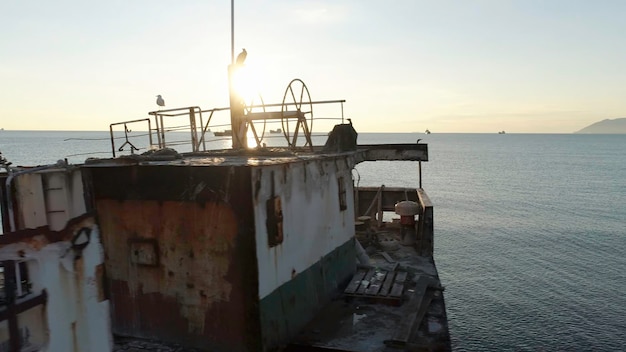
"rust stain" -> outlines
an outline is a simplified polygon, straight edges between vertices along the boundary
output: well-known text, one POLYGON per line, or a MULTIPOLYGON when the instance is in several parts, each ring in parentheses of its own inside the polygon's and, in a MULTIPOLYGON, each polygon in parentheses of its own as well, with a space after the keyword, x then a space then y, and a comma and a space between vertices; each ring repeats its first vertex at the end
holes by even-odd
POLYGON ((112 291, 116 321, 130 319, 135 325, 129 328, 140 331, 143 324, 154 325, 160 321, 169 328, 172 324, 163 322, 164 317, 178 316, 184 321, 185 333, 201 334, 205 331, 206 313, 217 303, 230 301, 233 287, 227 278, 230 267, 234 261, 232 252, 238 230, 235 215, 228 204, 221 202, 209 202, 203 203, 191 202, 130 200, 122 202, 111 200, 98 200, 97 205, 106 253, 108 258, 106 263, 107 275, 117 289, 112 291), (158 244, 158 265, 153 267, 132 263, 129 239, 153 240, 158 244), (141 312, 153 310, 162 316, 152 324, 145 323, 147 316, 125 316, 129 312, 136 311, 138 306, 141 312), (123 300, 130 300, 135 307, 128 307, 123 300), (164 312, 163 303, 171 306, 164 312), (152 307, 142 309, 147 303, 152 307))
POLYGON ((197 318, 201 316, 206 323, 203 329, 195 330, 191 334, 188 328, 189 317, 184 315, 180 307, 180 301, 175 297, 167 296, 156 292, 142 295, 142 300, 134 300, 126 282, 112 280, 112 293, 119 297, 126 297, 126 300, 114 300, 113 308, 118 316, 114 317, 118 332, 123 332, 132 336, 167 341, 178 341, 186 346, 197 346, 207 351, 218 350, 222 351, 239 350, 247 350, 242 348, 233 348, 233 346, 243 345, 242 337, 245 333, 240 319, 249 313, 244 310, 243 305, 239 304, 239 310, 228 310, 232 315, 232 319, 224 318, 224 306, 215 305, 202 312, 198 311, 197 318))
POLYGON ((79 351, 77 334, 77 330, 76 321, 75 321, 71 323, 72 336, 73 350, 74 351, 79 351))
POLYGON ((107 297, 104 284, 105 271, 104 264, 100 264, 96 266, 95 275, 95 283, 97 288, 98 296, 98 302, 101 302, 107 299, 107 297))
POLYGON ((7 233, 0 237, 0 246, 18 242, 25 243, 37 250, 42 248, 49 243, 64 241, 69 241, 82 227, 93 227, 95 220, 92 214, 84 214, 68 221, 64 229, 57 231, 50 230, 49 226, 43 226, 31 229, 24 229, 7 233))
POLYGON ((252 200, 253 186, 251 168, 169 166, 131 166, 89 169, 93 194, 93 204, 98 217, 105 257, 105 267, 111 302, 113 332, 122 335, 155 339, 208 350, 256 351, 261 348, 261 332, 258 314, 258 276, 252 200), (149 260, 150 256, 141 257, 133 263, 128 239, 149 239, 154 241, 159 263, 149 260), (155 265, 139 265, 139 262, 148 262, 155 265))
MULTIPOLYGON (((83 269, 84 265, 84 261, 82 256, 76 256, 73 262, 74 268, 74 272, 76 273, 75 277, 76 283, 76 287, 80 287, 84 286, 81 284, 85 281, 84 278, 85 274, 83 269)), ((79 294, 83 291, 79 290, 79 294)))
MULTIPOLYGON (((49 244, 62 241, 70 241, 83 229, 87 228, 91 229, 95 224, 95 220, 91 214, 84 214, 72 219, 67 222, 66 227, 58 231, 50 230, 48 226, 43 226, 38 228, 22 230, 14 232, 6 233, 0 237, 0 248, 13 244, 19 243, 26 246, 35 251, 39 251, 49 244)), ((79 285, 84 281, 82 266, 82 260, 79 259, 73 263, 76 271, 78 274, 76 279, 79 285)), ((23 249, 19 249, 16 253, 18 257, 25 257, 27 252, 23 249)))

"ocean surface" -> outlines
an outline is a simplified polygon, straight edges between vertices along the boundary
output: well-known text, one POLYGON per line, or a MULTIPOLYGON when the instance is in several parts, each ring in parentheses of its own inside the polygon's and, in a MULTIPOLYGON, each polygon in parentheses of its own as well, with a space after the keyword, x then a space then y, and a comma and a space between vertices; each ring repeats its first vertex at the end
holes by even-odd
MULTIPOLYGON (((618 351, 626 349, 626 135, 522 134, 375 134, 361 133, 358 143, 414 143, 419 138, 428 145, 430 161, 422 164, 423 186, 434 203, 435 221, 435 259, 444 287, 452 342, 454 351, 618 351)), ((82 162, 87 156, 106 157, 112 155, 108 132, 36 132, 0 131, 0 152, 15 165, 51 164, 66 157, 71 162, 82 162)), ((418 182, 418 165, 408 162, 372 162, 358 165, 354 180, 362 186, 416 186, 418 182)), ((228 146, 228 140, 216 139, 209 142, 215 148, 228 146)))

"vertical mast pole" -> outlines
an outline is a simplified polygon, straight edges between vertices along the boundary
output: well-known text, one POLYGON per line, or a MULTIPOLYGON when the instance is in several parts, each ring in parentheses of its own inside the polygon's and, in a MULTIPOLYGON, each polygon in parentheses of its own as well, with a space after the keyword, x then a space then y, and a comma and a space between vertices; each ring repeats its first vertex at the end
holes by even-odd
POLYGON ((231 0, 231 64, 234 64, 234 0, 231 0))
POLYGON ((244 106, 243 101, 234 87, 233 77, 236 70, 239 68, 237 63, 235 63, 234 50, 234 0, 231 0, 231 63, 228 67, 229 87, 230 108, 232 137, 232 149, 243 149, 247 148, 246 131, 246 126, 243 120, 244 116, 244 106))

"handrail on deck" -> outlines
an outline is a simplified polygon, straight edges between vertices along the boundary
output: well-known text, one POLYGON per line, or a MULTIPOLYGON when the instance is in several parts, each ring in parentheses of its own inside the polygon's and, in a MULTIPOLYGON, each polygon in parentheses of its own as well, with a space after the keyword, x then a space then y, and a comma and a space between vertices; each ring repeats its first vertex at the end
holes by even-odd
MULTIPOLYGON (((185 107, 169 109, 152 111, 147 114, 155 116, 157 115, 170 116, 181 116, 186 115, 186 113, 170 114, 166 113, 177 111, 188 110, 191 108, 200 108, 197 106, 193 106, 189 107, 185 107)), ((258 104, 246 106, 246 107, 251 108, 273 107, 290 106, 298 105, 298 103, 274 103, 272 104, 258 104)), ((344 99, 340 100, 336 100, 314 101, 310 102, 311 105, 328 104, 335 103, 344 103, 347 101, 344 99)), ((230 107, 225 107, 221 108, 216 108, 204 110, 201 110, 202 113, 223 111, 230 110, 230 107)), ((343 110, 342 112, 342 118, 343 116, 343 110)))
MULTIPOLYGON (((152 133, 156 133, 156 146, 162 149, 172 145, 191 144, 192 152, 207 151, 207 132, 211 131, 210 127, 225 127, 230 126, 230 121, 226 124, 211 124, 216 113, 230 110, 229 106, 204 110, 197 106, 183 107, 151 111, 147 114, 154 118, 154 123, 156 127, 152 130, 151 118, 126 121, 110 124, 112 153, 115 158, 117 152, 122 151, 124 146, 129 145, 131 154, 140 149, 134 146, 129 139, 129 131, 128 124, 147 121, 151 148, 153 145, 152 133), (166 141, 166 133, 175 130, 186 130, 190 130, 190 140, 186 142, 176 141, 166 141), (124 125, 125 141, 121 147, 116 148, 113 133, 113 126, 124 125), (167 127, 165 123, 178 117, 188 117, 188 121, 181 125, 167 127), (207 113, 209 117, 204 121, 207 113)), ((262 104, 257 104, 245 106, 247 119, 246 123, 251 125, 252 121, 265 123, 271 120, 292 119, 292 111, 285 109, 302 103, 294 102, 284 102, 286 103, 262 104), (278 111, 264 111, 269 108, 282 108, 278 111), (263 109, 263 113, 252 112, 253 109, 263 109)), ((341 104, 341 118, 317 117, 311 117, 311 125, 313 120, 340 120, 345 123, 343 104, 346 100, 328 100, 307 102, 306 105, 335 104, 341 104)), ((257 146, 265 138, 257 139, 257 146)), ((254 128, 254 126, 247 126, 247 128, 254 128)))
POLYGON ((418 222, 417 226, 418 230, 418 238, 417 249, 420 253, 422 255, 432 256, 434 252, 434 216, 433 205, 424 189, 420 187, 417 190, 417 194, 421 211, 418 218, 418 222))
POLYGON ((150 146, 152 146, 151 123, 149 118, 143 118, 145 119, 140 119, 121 122, 115 123, 110 124, 110 136, 111 140, 112 152, 113 157, 116 157, 116 152, 113 127, 119 125, 124 125, 125 142, 119 147, 118 151, 122 151, 125 145, 130 145, 131 149, 131 154, 134 154, 134 151, 139 150, 139 149, 135 147, 129 139, 128 133, 132 131, 128 128, 128 124, 142 122, 148 122, 148 134, 150 146))

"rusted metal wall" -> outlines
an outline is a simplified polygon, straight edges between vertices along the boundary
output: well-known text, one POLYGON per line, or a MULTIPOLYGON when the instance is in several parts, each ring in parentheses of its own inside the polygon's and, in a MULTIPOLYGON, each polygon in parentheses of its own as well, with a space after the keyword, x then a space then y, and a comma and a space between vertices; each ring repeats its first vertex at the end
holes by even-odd
POLYGON ((102 229, 112 306, 113 330, 115 334, 156 339, 212 351, 257 351, 260 345, 260 330, 258 316, 258 287, 251 195, 250 169, 245 167, 135 166, 91 168, 89 177, 92 183, 94 203, 102 229))

